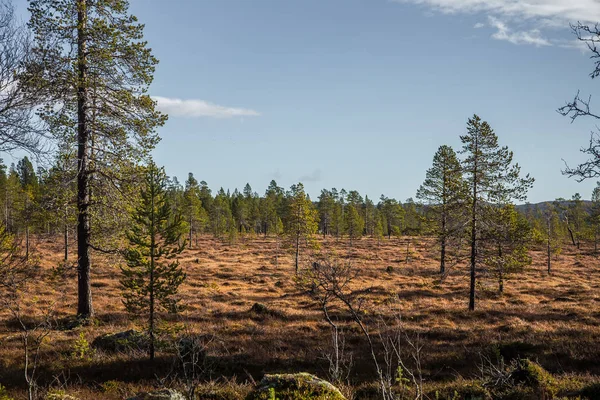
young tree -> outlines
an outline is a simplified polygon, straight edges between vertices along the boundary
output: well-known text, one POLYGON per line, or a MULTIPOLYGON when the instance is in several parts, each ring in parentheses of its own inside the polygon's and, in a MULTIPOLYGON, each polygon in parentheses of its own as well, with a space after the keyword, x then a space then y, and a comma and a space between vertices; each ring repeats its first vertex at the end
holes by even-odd
POLYGON ((464 202, 467 190, 463 179, 461 165, 454 150, 449 146, 444 145, 439 148, 434 156, 432 167, 427 171, 425 180, 417 192, 417 198, 426 203, 437 225, 436 233, 440 242, 440 274, 445 274, 446 256, 446 248, 448 240, 459 227, 457 223, 457 214, 464 202))
POLYGON ((462 154, 466 155, 462 162, 462 166, 466 181, 470 189, 469 222, 471 255, 470 256, 470 283, 469 310, 474 310, 477 266, 479 256, 478 247, 482 232, 487 228, 484 223, 491 207, 508 204, 514 199, 519 200, 525 200, 527 191, 533 185, 533 179, 528 175, 524 178, 520 178, 520 168, 518 164, 513 164, 513 153, 506 147, 499 147, 498 138, 488 123, 475 114, 467 123, 467 134, 460 137, 463 145, 462 154))
POLYGON ((206 217, 206 212, 202 206, 202 203, 200 199, 200 188, 198 183, 191 172, 189 173, 188 178, 185 183, 185 189, 183 195, 183 203, 188 225, 189 233, 188 245, 191 246, 193 242, 193 233, 202 230, 206 217))
POLYGON ((145 173, 145 186, 142 190, 140 202, 136 206, 132 214, 133 224, 127 235, 129 247, 125 253, 126 266, 121 267, 122 274, 121 283, 124 306, 129 312, 137 315, 146 314, 148 323, 147 328, 150 341, 149 357, 152 361, 155 356, 155 342, 157 311, 163 309, 174 314, 179 308, 176 296, 179 287, 186 277, 176 257, 184 250, 180 240, 183 229, 183 222, 180 215, 173 215, 166 193, 167 189, 167 177, 163 170, 151 162, 145 173))
POLYGON ((529 254, 529 244, 532 238, 532 231, 528 222, 524 216, 517 212, 514 205, 505 205, 500 207, 495 207, 491 209, 491 227, 487 233, 487 248, 483 249, 485 263, 491 268, 498 281, 498 289, 499 293, 503 293, 504 289, 504 283, 508 275, 514 273, 521 271, 525 266, 530 265, 532 260, 529 254))
POLYGON ((597 182, 596 186, 593 190, 591 198, 592 205, 588 219, 589 224, 591 228, 594 242, 594 253, 597 254, 598 252, 598 242, 600 231, 600 182, 597 182))
MULTIPOLYGON (((154 129, 165 122, 167 117, 155 110, 155 103, 147 93, 157 62, 143 40, 143 27, 134 16, 128 14, 128 2, 124 0, 31 0, 28 7, 31 14, 29 26, 35 38, 32 57, 20 79, 27 84, 28 93, 44 103, 37 114, 54 135, 62 139, 69 138, 77 144, 77 207, 78 211, 77 232, 78 254, 78 316, 85 319, 94 315, 90 281, 91 267, 92 230, 94 210, 107 202, 99 201, 111 188, 117 195, 131 173, 131 166, 146 158, 159 139, 154 129), (100 198, 93 200, 93 194, 100 198)), ((111 207, 117 206, 111 199, 111 207)))
POLYGON ((288 194, 290 199, 287 226, 287 231, 291 241, 295 250, 295 270, 298 274, 301 242, 314 245, 313 235, 317 232, 318 226, 318 213, 313 207, 312 203, 306 194, 302 183, 292 185, 288 194))
POLYGON ((551 274, 552 264, 552 255, 559 247, 559 242, 557 232, 557 228, 559 224, 559 217, 556 208, 554 204, 548 203, 545 210, 543 212, 543 219, 545 227, 545 231, 547 264, 547 272, 549 276, 551 274))

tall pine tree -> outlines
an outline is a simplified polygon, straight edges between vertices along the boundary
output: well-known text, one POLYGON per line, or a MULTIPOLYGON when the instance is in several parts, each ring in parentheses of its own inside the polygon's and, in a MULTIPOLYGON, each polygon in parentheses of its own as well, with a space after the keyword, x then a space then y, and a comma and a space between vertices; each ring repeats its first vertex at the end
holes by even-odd
POLYGON ((128 14, 128 0, 30 0, 29 9, 31 16, 29 26, 34 36, 32 57, 22 78, 28 85, 28 92, 45 105, 39 109, 39 115, 57 137, 75 142, 77 146, 77 186, 78 300, 77 315, 85 319, 94 314, 91 289, 91 260, 93 216, 102 204, 117 205, 114 199, 102 201, 111 189, 117 194, 131 174, 132 166, 147 156, 159 139, 154 129, 165 122, 167 117, 156 111, 154 102, 147 93, 157 61, 143 39, 143 25, 139 24, 136 17, 128 14))
POLYGON ((471 253, 470 258, 470 281, 469 310, 475 310, 475 294, 477 270, 477 264, 480 258, 478 247, 483 233, 490 227, 485 225, 486 217, 490 217, 490 207, 508 204, 513 200, 525 200, 527 191, 533 185, 533 179, 528 175, 524 178, 520 178, 520 168, 518 164, 513 164, 513 153, 506 147, 499 147, 498 138, 488 123, 475 114, 467 123, 467 134, 460 137, 463 145, 462 152, 465 156, 462 162, 463 171, 470 191, 469 200, 469 224, 471 253))

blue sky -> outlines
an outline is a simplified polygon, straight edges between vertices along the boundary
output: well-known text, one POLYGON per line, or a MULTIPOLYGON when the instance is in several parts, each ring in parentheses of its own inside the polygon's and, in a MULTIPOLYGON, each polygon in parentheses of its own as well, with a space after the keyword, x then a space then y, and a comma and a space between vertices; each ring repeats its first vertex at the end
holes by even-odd
POLYGON ((537 179, 528 199, 534 202, 569 196, 578 191, 588 199, 596 182, 578 183, 561 175, 564 159, 573 165, 582 160, 578 149, 586 144, 595 122, 584 118, 573 123, 555 111, 580 89, 584 95, 598 93, 598 83, 588 78, 594 64, 570 34, 569 21, 600 21, 600 4, 595 0, 175 0, 131 0, 130 11, 146 24, 145 36, 160 62, 151 91, 171 118, 159 132, 163 139, 155 151, 155 160, 183 182, 190 171, 214 189, 242 187, 247 181, 261 194, 272 178, 285 188, 301 179, 314 199, 322 188, 355 189, 376 199, 382 193, 402 200, 414 196, 437 148, 444 143, 460 148, 459 135, 464 133, 467 119, 476 112, 494 128, 502 144, 510 146, 523 170, 537 179))

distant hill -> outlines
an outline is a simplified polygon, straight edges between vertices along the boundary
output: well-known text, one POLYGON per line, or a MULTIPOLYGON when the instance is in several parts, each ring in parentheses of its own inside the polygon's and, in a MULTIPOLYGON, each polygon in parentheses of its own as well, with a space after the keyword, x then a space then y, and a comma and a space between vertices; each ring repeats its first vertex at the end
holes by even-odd
MULTIPOLYGON (((547 208, 555 202, 552 201, 544 201, 546 202, 532 203, 528 203, 524 204, 516 205, 516 209, 521 212, 526 213, 534 213, 538 211, 544 212, 547 208)), ((582 200, 585 209, 588 210, 592 208, 592 202, 588 200, 582 200)), ((565 200, 560 202, 560 204, 566 207, 571 203, 571 200, 565 200)))

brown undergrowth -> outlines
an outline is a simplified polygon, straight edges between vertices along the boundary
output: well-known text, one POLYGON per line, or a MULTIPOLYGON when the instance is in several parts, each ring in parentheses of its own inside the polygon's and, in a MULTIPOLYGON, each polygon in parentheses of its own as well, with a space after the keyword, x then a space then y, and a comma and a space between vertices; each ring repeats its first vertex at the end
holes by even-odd
MULTIPOLYGON (((365 299, 366 320, 372 322, 385 315, 390 299, 397 295, 404 328, 409 336, 418 332, 423 342, 422 365, 426 381, 435 386, 458 379, 471 379, 477 376, 481 354, 497 354, 508 360, 524 356, 536 360, 547 370, 566 381, 592 382, 600 375, 600 261, 586 248, 580 251, 568 245, 554 262, 552 275, 547 275, 543 249, 532 251, 533 264, 522 273, 508 278, 503 296, 498 294, 495 280, 481 275, 476 311, 468 312, 468 281, 466 261, 453 266, 443 281, 439 277, 436 245, 432 239, 403 237, 380 242, 366 237, 349 245, 347 240, 321 239, 321 250, 351 260, 360 272, 352 287, 365 299)), ((266 373, 307 371, 327 378, 328 363, 323 356, 330 346, 331 332, 318 306, 296 286, 292 256, 278 247, 274 239, 246 236, 233 245, 205 235, 182 255, 181 262, 188 274, 179 294, 186 309, 181 315, 169 319, 191 332, 210 335, 204 383, 204 387, 227 384, 235 391, 266 373), (255 303, 266 305, 268 313, 256 312, 255 303)), ((151 368, 141 353, 104 354, 100 351, 77 353, 77 345, 106 333, 126 330, 140 323, 126 314, 120 298, 118 260, 97 255, 92 270, 94 305, 97 314, 95 324, 74 329, 57 329, 52 332, 43 351, 41 375, 43 385, 66 389, 80 398, 117 398, 176 379, 172 358, 166 351, 151 368)), ((14 325, 5 309, 0 311, 0 382, 16 395, 22 394, 20 346, 14 325)), ((375 377, 364 338, 342 309, 334 311, 334 317, 344 325, 346 350, 352 353, 353 364, 347 383, 354 388, 372 383, 375 377)), ((48 272, 59 264, 62 255, 59 239, 38 238, 36 247, 44 270, 48 272)), ((58 315, 63 327, 76 308, 76 279, 72 275, 60 296, 58 315)), ((58 295, 41 282, 32 295, 42 298, 58 295)))

